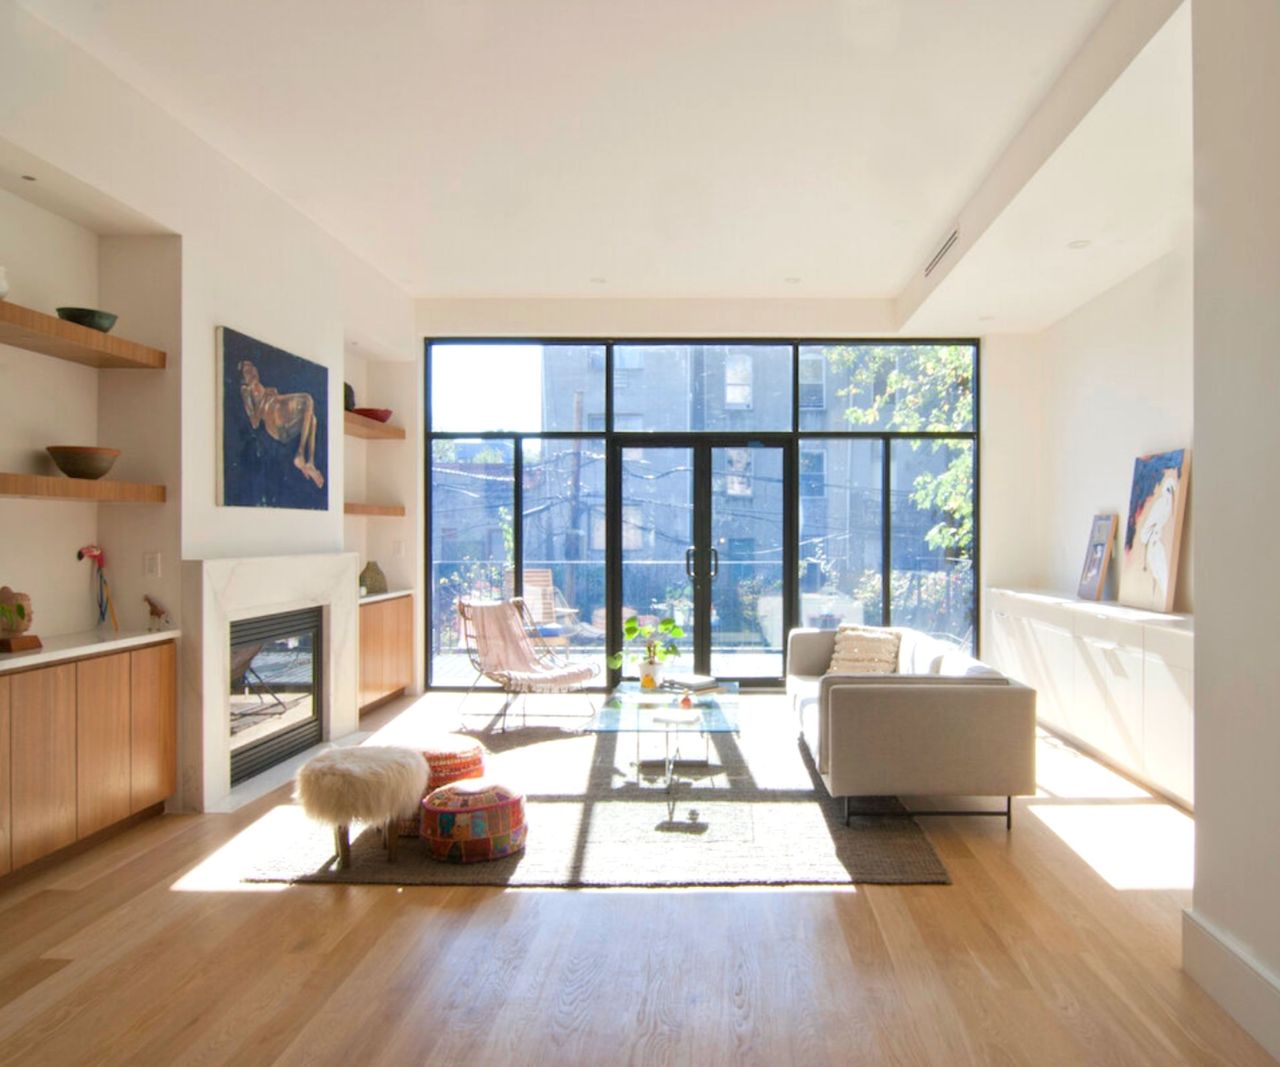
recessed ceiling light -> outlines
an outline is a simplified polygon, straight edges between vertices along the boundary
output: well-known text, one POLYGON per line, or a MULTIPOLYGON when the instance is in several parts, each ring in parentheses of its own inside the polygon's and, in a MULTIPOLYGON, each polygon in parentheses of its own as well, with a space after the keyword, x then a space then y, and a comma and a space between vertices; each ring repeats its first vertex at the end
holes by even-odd
POLYGON ((783 280, 788 284, 792 285, 800 283, 802 279, 797 276, 788 276, 783 280))
POLYGON ((593 276, 588 280, 593 284, 598 285, 602 285, 606 283, 606 278, 602 276, 593 276))
POLYGON ((35 182, 37 180, 35 176, 27 174, 21 175, 22 180, 31 182, 35 182))
POLYGON ((979 321, 985 322, 994 321, 997 316, 991 314, 979 315, 979 321))
POLYGON ((1092 241, 1087 239, 1079 239, 1068 242, 1066 247, 1073 250, 1078 250, 1087 248, 1091 246, 1092 241))

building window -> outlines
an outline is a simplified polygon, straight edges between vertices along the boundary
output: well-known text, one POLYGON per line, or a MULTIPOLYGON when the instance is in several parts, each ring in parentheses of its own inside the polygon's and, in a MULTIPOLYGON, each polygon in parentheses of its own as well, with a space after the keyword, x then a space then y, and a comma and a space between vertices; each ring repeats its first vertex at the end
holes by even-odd
POLYGON ((729 409, 751 409, 753 402, 753 361, 750 353, 740 352, 730 352, 725 359, 725 407, 729 409))
POLYGON ((824 450, 802 448, 799 455, 800 463, 799 494, 801 498, 821 498, 826 496, 826 454, 824 450))
POLYGON ((821 409, 826 407, 825 389, 826 381, 825 360, 821 355, 813 356, 801 354, 798 365, 799 387, 799 405, 801 409, 821 409))
POLYGON ((725 450, 725 495, 732 497, 750 497, 753 493, 752 460, 751 450, 747 448, 731 448, 725 450))

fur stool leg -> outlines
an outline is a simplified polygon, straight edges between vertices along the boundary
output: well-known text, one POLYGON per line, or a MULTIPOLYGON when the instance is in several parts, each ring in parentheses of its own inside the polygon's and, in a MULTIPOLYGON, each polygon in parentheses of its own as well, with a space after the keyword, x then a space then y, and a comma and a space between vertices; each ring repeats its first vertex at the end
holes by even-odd
POLYGON ((377 825, 384 836, 390 862, 396 859, 399 818, 417 808, 426 785, 428 769, 420 754, 405 749, 386 747, 334 748, 316 756, 299 770, 295 797, 310 817, 335 826, 335 846, 339 867, 344 869, 350 866, 349 826, 354 822, 377 825))

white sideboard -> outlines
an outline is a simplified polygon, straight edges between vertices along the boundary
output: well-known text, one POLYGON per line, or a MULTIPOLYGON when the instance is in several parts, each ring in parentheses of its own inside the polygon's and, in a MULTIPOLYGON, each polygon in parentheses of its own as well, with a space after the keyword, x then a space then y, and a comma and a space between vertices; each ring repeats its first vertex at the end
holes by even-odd
POLYGON ((996 668, 1037 690, 1037 714, 1042 724, 1090 748, 1122 769, 1190 807, 1193 803, 1193 758, 1194 716, 1193 663, 1194 633, 1192 616, 1148 612, 1114 604, 1083 601, 1057 594, 993 588, 987 590, 988 637, 987 656, 996 668))

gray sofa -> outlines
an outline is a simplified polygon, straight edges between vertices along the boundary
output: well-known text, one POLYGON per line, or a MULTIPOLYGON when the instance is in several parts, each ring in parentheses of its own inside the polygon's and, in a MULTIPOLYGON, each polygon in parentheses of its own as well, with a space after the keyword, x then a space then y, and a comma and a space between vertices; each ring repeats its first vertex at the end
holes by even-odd
POLYGON ((852 796, 1000 796, 1007 802, 1001 811, 980 813, 1003 815, 1011 826, 1012 796, 1035 793, 1035 691, 1009 679, 992 668, 921 632, 902 628, 897 674, 826 674, 835 638, 834 630, 796 629, 789 634, 787 690, 800 719, 801 733, 830 795, 844 799, 847 818, 852 796))

